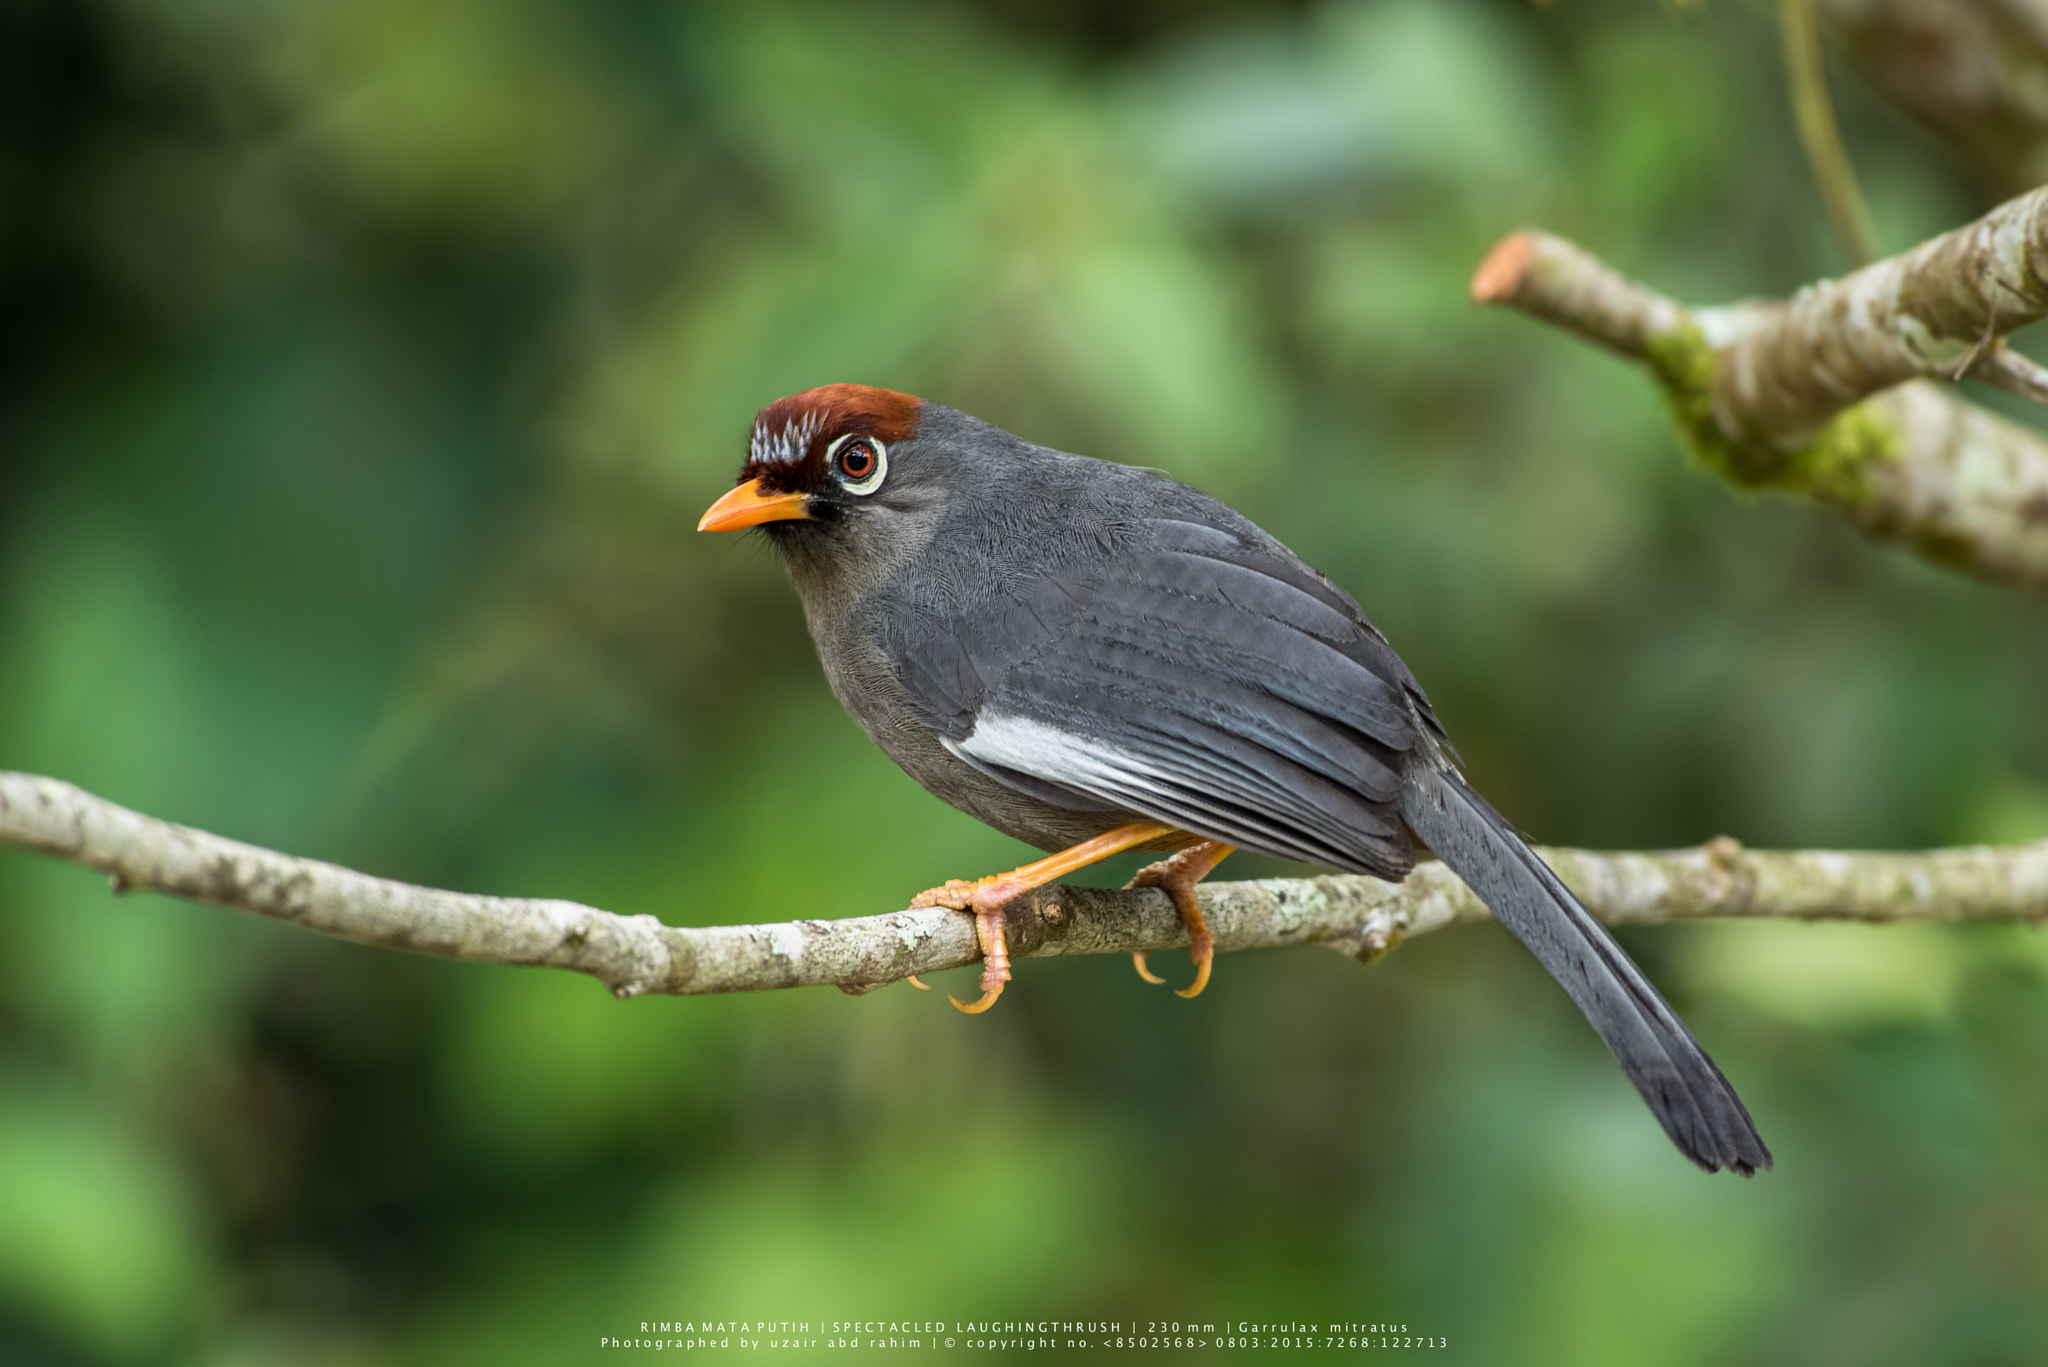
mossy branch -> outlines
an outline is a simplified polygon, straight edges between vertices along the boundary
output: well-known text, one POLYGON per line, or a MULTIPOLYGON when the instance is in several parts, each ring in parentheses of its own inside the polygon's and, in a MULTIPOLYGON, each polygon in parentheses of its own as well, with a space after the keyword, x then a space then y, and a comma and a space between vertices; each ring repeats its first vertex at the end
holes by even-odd
MULTIPOLYGON (((109 875, 116 892, 153 891, 248 911, 368 945, 480 962, 562 968, 594 976, 617 996, 732 992, 830 984, 852 993, 979 960, 972 918, 942 909, 773 924, 684 928, 559 900, 484 896, 415 886, 264 849, 139 814, 55 779, 0 771, 0 842, 46 853, 109 875)), ((1542 852, 1597 916, 1614 924, 1732 916, 1886 921, 1967 919, 2039 922, 2048 916, 2048 841, 2011 848, 1966 848, 1914 854, 1750 851, 1723 837, 1693 850, 1618 854, 1552 849, 1542 852)), ((1317 943, 1369 962, 1412 935, 1489 916, 1483 904, 1442 864, 1425 863, 1400 885, 1351 876, 1204 884, 1199 897, 1220 951, 1317 943)), ((1012 958, 1145 951, 1185 946, 1185 930, 1164 893, 1052 887, 1021 897, 1007 917, 1012 958)))
POLYGON ((1516 307, 1643 364, 1661 384, 1680 433, 1699 463, 1739 487, 1808 496, 1838 511, 1876 538, 1899 543, 1993 582, 2048 593, 2048 438, 1965 402, 1931 379, 1970 369, 2033 398, 2034 367, 2002 348, 2002 334, 2048 314, 2048 236, 2048 190, 2004 206, 1981 222, 1840 280, 1809 288, 1789 303, 1750 302, 1719 309, 1690 309, 1628 279, 1573 244, 1541 232, 1514 233, 1490 251, 1471 282, 1476 301, 1516 307))

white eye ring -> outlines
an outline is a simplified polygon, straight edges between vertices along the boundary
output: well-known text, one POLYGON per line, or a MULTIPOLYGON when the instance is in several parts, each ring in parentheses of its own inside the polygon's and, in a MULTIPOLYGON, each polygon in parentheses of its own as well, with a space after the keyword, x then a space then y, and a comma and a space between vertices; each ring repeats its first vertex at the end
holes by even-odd
POLYGON ((888 463, 886 445, 872 437, 849 433, 833 441, 827 449, 825 459, 829 470, 847 492, 863 496, 874 493, 885 481, 888 471, 888 463), (874 470, 861 480, 848 479, 838 467, 837 454, 844 444, 855 439, 863 441, 874 451, 876 463, 874 470))

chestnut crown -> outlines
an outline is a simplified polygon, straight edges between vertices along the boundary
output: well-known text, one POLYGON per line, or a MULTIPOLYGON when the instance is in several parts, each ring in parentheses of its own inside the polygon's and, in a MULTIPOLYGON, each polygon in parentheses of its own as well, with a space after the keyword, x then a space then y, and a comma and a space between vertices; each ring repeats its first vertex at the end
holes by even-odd
POLYGON ((878 474, 888 446, 916 436, 921 402, 916 396, 862 385, 832 384, 782 398, 759 411, 752 429, 747 459, 739 481, 757 480, 764 493, 812 492, 821 488, 830 473, 855 485, 878 474))

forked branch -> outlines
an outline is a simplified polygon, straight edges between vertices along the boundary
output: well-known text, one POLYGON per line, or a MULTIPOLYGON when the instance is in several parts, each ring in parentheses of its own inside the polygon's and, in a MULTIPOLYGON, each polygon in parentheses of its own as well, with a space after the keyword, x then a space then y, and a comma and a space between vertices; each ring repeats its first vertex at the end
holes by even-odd
POLYGON ((1475 300, 1518 308, 1646 365, 1663 385, 1680 431, 1701 462, 1737 485, 1805 494, 1833 508, 1879 539, 1899 542, 1991 581, 2048 593, 2048 439, 1963 401, 1942 382, 1969 372, 2029 398, 2048 396, 2048 376, 2002 344, 2006 334, 2048 315, 2048 189, 2016 199, 1974 224, 1835 281, 1809 287, 1787 302, 1756 301, 1719 309, 1690 309, 1628 279, 1570 242, 1532 230, 1511 235, 1493 248, 1472 279, 1475 300))

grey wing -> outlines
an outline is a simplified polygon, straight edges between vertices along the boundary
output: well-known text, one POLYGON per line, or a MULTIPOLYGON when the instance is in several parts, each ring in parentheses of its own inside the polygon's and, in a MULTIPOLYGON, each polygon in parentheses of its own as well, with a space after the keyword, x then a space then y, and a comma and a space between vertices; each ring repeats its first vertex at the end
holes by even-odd
POLYGON ((916 652, 907 685, 929 709, 949 751, 996 779, 1033 796, 1077 809, 1126 811, 1248 849, 1325 866, 1399 877, 1412 865, 1410 842, 1397 810, 1402 756, 1433 719, 1407 671, 1351 601, 1275 543, 1260 544, 1201 523, 1155 519, 1128 549, 1015 586, 916 652))

